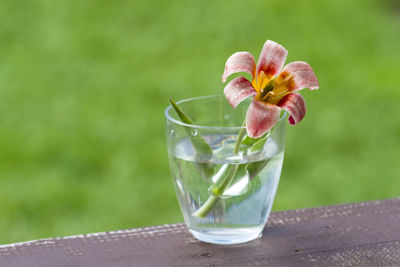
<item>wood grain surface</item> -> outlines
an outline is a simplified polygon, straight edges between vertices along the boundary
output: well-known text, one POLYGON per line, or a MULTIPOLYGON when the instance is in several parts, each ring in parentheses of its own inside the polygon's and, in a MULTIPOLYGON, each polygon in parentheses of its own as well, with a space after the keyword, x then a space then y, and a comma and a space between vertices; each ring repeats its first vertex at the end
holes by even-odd
POLYGON ((199 242, 189 234, 184 224, 175 224, 82 235, 39 240, 0 246, 0 267, 17 266, 134 266, 400 266, 400 198, 387 200, 277 212, 272 213, 261 238, 249 243, 229 246, 213 245, 199 242))

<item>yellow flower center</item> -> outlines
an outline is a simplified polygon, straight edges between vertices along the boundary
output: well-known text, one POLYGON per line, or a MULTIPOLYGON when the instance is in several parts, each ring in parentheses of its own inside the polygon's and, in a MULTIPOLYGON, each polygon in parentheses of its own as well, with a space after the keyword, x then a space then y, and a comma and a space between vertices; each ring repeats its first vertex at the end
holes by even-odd
POLYGON ((288 74, 284 72, 280 74, 277 78, 268 76, 262 71, 255 77, 252 82, 253 87, 256 89, 257 93, 255 99, 259 101, 272 104, 277 105, 283 97, 290 93, 290 89, 294 83, 293 76, 288 74))

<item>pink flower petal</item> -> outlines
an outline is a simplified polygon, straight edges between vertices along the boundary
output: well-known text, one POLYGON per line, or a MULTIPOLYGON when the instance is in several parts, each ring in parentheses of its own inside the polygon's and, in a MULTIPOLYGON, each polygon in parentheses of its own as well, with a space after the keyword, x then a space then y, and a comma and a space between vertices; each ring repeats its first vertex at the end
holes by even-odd
POLYGON ((296 93, 292 93, 287 95, 282 99, 278 105, 279 106, 283 109, 290 113, 290 115, 288 119, 290 124, 294 125, 301 121, 304 117, 306 112, 306 104, 304 99, 300 94, 296 93))
POLYGON ((246 118, 246 126, 248 135, 253 138, 258 138, 262 136, 275 125, 278 120, 280 116, 281 108, 275 105, 270 104, 261 102, 256 100, 253 100, 249 107, 247 111, 246 118))
POLYGON ((294 83, 293 83, 289 86, 289 90, 294 92, 300 90, 304 88, 308 88, 312 90, 314 89, 318 89, 319 88, 319 84, 317 79, 311 67, 308 63, 299 61, 295 61, 290 63, 286 65, 281 74, 281 76, 293 75, 294 83))
POLYGON ((253 87, 251 83, 244 77, 243 76, 239 76, 231 81, 225 86, 224 90, 224 94, 230 104, 233 108, 236 108, 239 103, 248 97, 254 95, 256 95, 256 91, 253 87))
POLYGON ((273 76, 277 76, 280 72, 285 62, 287 55, 287 51, 284 47, 277 43, 271 40, 267 40, 264 45, 261 52, 258 62, 257 67, 257 75, 262 71, 266 74, 271 77, 273 76))
POLYGON ((225 70, 223 75, 222 76, 222 81, 225 82, 228 76, 229 76, 234 73, 242 72, 246 72, 252 75, 253 79, 256 65, 255 67, 255 62, 254 58, 252 54, 248 52, 236 52, 227 59, 225 66, 225 70))

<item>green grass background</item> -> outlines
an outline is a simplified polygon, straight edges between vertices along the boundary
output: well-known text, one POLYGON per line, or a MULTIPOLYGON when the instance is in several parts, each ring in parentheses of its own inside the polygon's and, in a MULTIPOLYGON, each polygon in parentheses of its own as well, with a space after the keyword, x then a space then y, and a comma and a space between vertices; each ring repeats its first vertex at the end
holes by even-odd
POLYGON ((295 127, 288 127, 284 167, 275 203, 274 210, 289 209, 397 197, 400 191, 400 52, 400 7, 395 0, 277 1, 162 1, 105 1, 3 0, 0 5, 0 243, 177 222, 182 220, 173 189, 167 160, 163 111, 168 104, 169 95, 177 100, 195 96, 221 94, 224 86, 220 80, 226 58, 236 51, 251 51, 257 58, 265 39, 272 39, 284 45, 289 50, 288 61, 304 60, 310 63, 319 78, 320 91, 303 91, 308 104, 308 113, 304 121, 295 127))

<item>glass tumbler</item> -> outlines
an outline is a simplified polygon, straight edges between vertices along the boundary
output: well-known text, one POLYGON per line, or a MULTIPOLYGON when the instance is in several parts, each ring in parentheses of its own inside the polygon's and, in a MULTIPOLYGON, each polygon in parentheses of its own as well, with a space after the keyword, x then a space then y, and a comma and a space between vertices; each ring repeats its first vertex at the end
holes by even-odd
POLYGON ((166 121, 166 134, 170 168, 177 197, 186 225, 194 237, 205 242, 217 244, 235 244, 247 242, 260 237, 272 207, 281 172, 284 154, 285 117, 287 113, 283 112, 279 121, 265 136, 257 139, 247 137, 244 121, 250 100, 245 100, 234 110, 223 96, 205 96, 180 101, 176 103, 187 117, 191 118, 192 124, 182 122, 173 107, 169 106, 165 111, 166 121))

